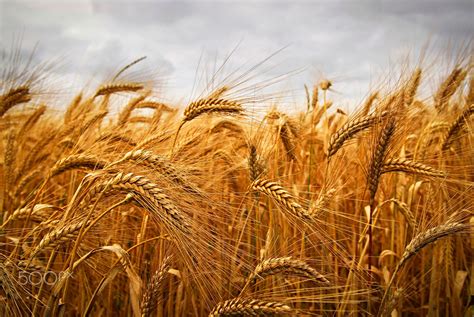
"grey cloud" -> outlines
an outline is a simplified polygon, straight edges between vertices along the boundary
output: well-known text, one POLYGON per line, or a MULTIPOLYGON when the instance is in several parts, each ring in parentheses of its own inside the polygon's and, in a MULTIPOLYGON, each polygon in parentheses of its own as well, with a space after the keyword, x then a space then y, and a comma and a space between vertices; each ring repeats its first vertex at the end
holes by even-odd
POLYGON ((258 62, 283 47, 289 46, 268 63, 273 67, 266 75, 261 74, 261 80, 307 66, 307 70, 291 80, 292 87, 301 93, 302 83, 312 83, 319 76, 334 76, 344 94, 340 96, 341 100, 359 100, 362 96, 359 91, 368 88, 375 69, 382 69, 401 53, 412 51, 415 55, 430 39, 434 39, 431 50, 440 50, 448 41, 458 46, 468 42, 474 33, 474 2, 470 1, 314 1, 199 1, 195 2, 175 1, 107 1, 92 0, 76 2, 52 1, 0 2, 0 31, 3 47, 12 34, 24 31, 24 47, 29 50, 37 40, 40 44, 40 58, 65 53, 69 66, 61 72, 79 74, 85 78, 115 69, 125 62, 144 55, 148 55, 147 64, 159 68, 174 79, 170 93, 177 96, 190 93, 197 63, 202 53, 210 59, 216 51, 223 57, 242 41, 230 64, 239 66, 248 61, 258 62))

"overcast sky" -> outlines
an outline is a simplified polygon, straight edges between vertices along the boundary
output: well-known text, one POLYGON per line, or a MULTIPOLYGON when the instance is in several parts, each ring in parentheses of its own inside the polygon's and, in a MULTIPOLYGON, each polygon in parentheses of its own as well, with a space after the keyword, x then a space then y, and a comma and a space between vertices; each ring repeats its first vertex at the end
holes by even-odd
POLYGON ((125 64, 141 56, 147 56, 141 67, 158 74, 166 88, 165 94, 173 100, 191 97, 197 66, 201 58, 207 66, 201 67, 200 73, 212 71, 209 65, 216 60, 220 61, 235 48, 229 63, 229 68, 255 64, 283 48, 285 48, 264 65, 272 68, 267 73, 265 66, 256 70, 257 80, 266 80, 297 70, 301 71, 293 76, 286 76, 278 88, 285 87, 293 99, 304 96, 303 83, 310 84, 324 77, 334 80, 334 98, 345 104, 361 99, 375 81, 376 76, 407 54, 414 56, 430 41, 430 53, 442 52, 448 45, 459 46, 471 41, 474 33, 474 1, 403 1, 194 1, 112 1, 102 0, 66 1, 12 1, 0 0, 0 29, 1 49, 8 52, 14 39, 22 38, 22 48, 24 55, 38 44, 35 60, 61 59, 61 65, 52 71, 65 84, 78 88, 87 82, 104 80, 125 64))

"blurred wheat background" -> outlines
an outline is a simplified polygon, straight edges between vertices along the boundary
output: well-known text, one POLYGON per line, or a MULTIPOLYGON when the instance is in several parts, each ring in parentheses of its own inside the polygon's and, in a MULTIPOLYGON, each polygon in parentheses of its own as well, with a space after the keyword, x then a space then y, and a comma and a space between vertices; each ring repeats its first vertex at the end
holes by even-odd
MULTIPOLYGON (((187 70, 195 73, 194 88, 184 85, 188 92, 172 100, 155 74, 137 70, 148 58, 130 56, 127 63, 105 72, 102 82, 91 81, 78 88, 58 81, 57 62, 52 55, 40 62, 37 53, 28 50, 28 40, 16 42, 2 53, 0 86, 0 316, 245 316, 249 315, 322 316, 467 316, 473 315, 474 178, 473 126, 474 96, 472 46, 467 38, 448 54, 436 54, 436 45, 419 51, 416 61, 405 59, 395 67, 388 65, 384 76, 364 92, 362 100, 326 75, 291 90, 266 90, 276 83, 285 86, 297 71, 276 76, 265 67, 274 60, 273 51, 254 64, 230 72, 226 67, 237 53, 232 52, 224 61, 187 70)), ((240 46, 252 51, 244 41, 240 46)))

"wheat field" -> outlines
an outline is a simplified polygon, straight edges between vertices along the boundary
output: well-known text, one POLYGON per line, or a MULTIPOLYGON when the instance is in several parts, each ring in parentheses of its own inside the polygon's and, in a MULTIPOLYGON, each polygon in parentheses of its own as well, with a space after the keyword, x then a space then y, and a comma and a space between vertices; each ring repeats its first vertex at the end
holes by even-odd
POLYGON ((323 316, 472 316, 474 223, 473 206, 474 162, 473 141, 474 85, 471 63, 459 62, 443 75, 425 98, 419 95, 419 86, 430 76, 428 68, 407 69, 389 85, 367 92, 367 99, 348 114, 331 102, 331 81, 325 80, 306 87, 306 100, 299 113, 289 113, 284 103, 275 103, 248 93, 239 93, 233 84, 220 83, 188 103, 170 104, 160 99, 160 92, 145 82, 126 81, 123 76, 134 63, 122 68, 111 80, 89 92, 81 91, 60 111, 42 101, 47 72, 41 69, 4 72, 2 77, 0 103, 1 164, 0 209, 1 213, 0 316, 228 316, 251 315, 323 316))

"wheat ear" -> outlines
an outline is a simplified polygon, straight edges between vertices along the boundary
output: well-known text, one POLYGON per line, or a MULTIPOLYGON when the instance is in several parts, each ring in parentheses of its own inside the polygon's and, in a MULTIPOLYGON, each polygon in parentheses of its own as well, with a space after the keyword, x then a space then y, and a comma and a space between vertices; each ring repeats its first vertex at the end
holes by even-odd
POLYGON ((175 146, 178 135, 182 127, 186 122, 190 121, 203 114, 208 113, 238 114, 241 114, 245 111, 241 104, 237 102, 224 99, 216 98, 203 98, 205 99, 200 99, 191 103, 185 108, 184 113, 184 117, 179 125, 175 135, 172 148, 172 153, 175 146))
POLYGON ((447 103, 451 97, 456 91, 459 87, 467 75, 467 71, 464 71, 462 68, 458 67, 454 69, 440 86, 437 92, 434 97, 434 103, 435 107, 439 112, 443 111, 447 103))
POLYGON ((328 159, 333 155, 343 146, 345 142, 352 138, 358 133, 373 126, 377 122, 383 119, 389 112, 385 111, 379 114, 375 113, 361 117, 351 121, 347 123, 339 129, 336 133, 332 135, 328 147, 328 159))
POLYGON ((142 84, 138 83, 115 83, 111 84, 108 84, 100 86, 94 95, 95 97, 100 96, 123 92, 134 92, 143 89, 144 87, 142 84))
POLYGON ((218 88, 211 93, 208 97, 209 98, 221 98, 225 92, 226 93, 229 89, 229 87, 227 86, 223 86, 219 88, 218 88))
POLYGON ((417 162, 413 162, 404 158, 392 158, 387 160, 383 163, 382 168, 381 174, 392 172, 402 172, 433 177, 444 177, 447 175, 443 172, 437 170, 432 167, 417 162))
POLYGON ((317 109, 318 105, 318 95, 319 97, 318 85, 314 85, 311 98, 311 108, 314 112, 317 109))
POLYGON ((380 135, 377 145, 373 154, 369 169, 368 179, 370 195, 371 202, 372 202, 376 194, 381 173, 382 173, 382 167, 384 163, 386 154, 389 146, 390 141, 395 131, 395 122, 393 119, 388 121, 387 125, 385 126, 380 135))
POLYGON ((113 163, 108 166, 109 167, 113 166, 113 165, 128 161, 132 161, 138 164, 143 165, 153 170, 158 171, 165 176, 173 181, 177 184, 181 186, 184 190, 197 195, 202 195, 201 191, 199 190, 197 186, 193 184, 183 176, 173 164, 166 158, 162 156, 153 154, 152 152, 141 149, 132 151, 126 153, 120 160, 113 163))
POLYGON ((263 179, 258 179, 251 184, 251 188, 256 191, 261 192, 267 196, 273 199, 280 205, 291 212, 292 214, 296 216, 307 220, 311 219, 311 215, 298 203, 296 201, 291 194, 280 185, 278 183, 263 179))
POLYGON ((133 66, 147 58, 146 56, 143 56, 131 62, 120 69, 117 73, 112 79, 112 81, 115 81, 120 75, 133 66))
POLYGON ((219 303, 211 312, 208 317, 216 317, 244 315, 251 316, 274 314, 287 314, 292 311, 290 307, 282 303, 274 302, 270 302, 253 299, 244 299, 239 297, 219 303))
POLYGON ((27 102, 31 100, 31 96, 29 93, 29 88, 26 86, 21 86, 19 87, 10 89, 8 92, 0 96, 0 118, 10 109, 19 104, 27 102))
POLYGON ((134 98, 128 102, 128 103, 120 113, 118 117, 118 121, 117 125, 120 127, 124 126, 129 118, 130 118, 132 112, 140 102, 144 100, 147 96, 145 95, 141 95, 135 98, 134 98))
POLYGON ((50 175, 55 176, 60 174, 68 170, 75 169, 88 169, 92 170, 103 169, 108 163, 92 155, 86 154, 78 154, 76 155, 72 155, 60 160, 55 164, 51 170, 50 175))
POLYGON ((412 232, 416 232, 417 228, 417 224, 416 219, 412 212, 407 204, 397 199, 393 198, 387 201, 392 202, 398 205, 400 211, 407 221, 412 230, 412 232))
POLYGON ((366 98, 366 99, 362 107, 362 115, 365 116, 369 115, 371 109, 373 104, 379 97, 379 92, 377 91, 373 92, 366 98))
POLYGON ((449 129, 445 136, 443 138, 442 147, 441 147, 443 151, 446 151, 451 145, 454 140, 454 136, 455 136, 461 131, 469 117, 474 113, 474 103, 472 103, 465 109, 449 127, 449 129))
POLYGON ((256 147, 253 144, 249 146, 248 168, 249 172, 249 177, 252 182, 258 179, 264 172, 264 167, 259 158, 256 147))
POLYGON ((86 226, 91 222, 84 220, 54 230, 45 235, 37 246, 30 255, 30 259, 34 258, 39 251, 45 250, 49 250, 53 249, 58 246, 67 242, 76 237, 80 228, 82 228, 85 224, 86 226))
POLYGON ((397 274, 408 260, 419 252, 424 248, 429 245, 444 237, 454 234, 458 233, 463 232, 469 229, 469 225, 461 223, 455 222, 448 222, 446 223, 427 230, 415 236, 406 247, 404 252, 396 267, 391 279, 388 284, 386 288, 380 305, 379 312, 383 311, 388 294, 397 274))
POLYGON ((216 98, 204 98, 191 103, 184 111, 184 117, 183 121, 189 121, 205 113, 213 113, 213 112, 229 114, 242 114, 244 110, 241 104, 237 102, 224 99, 216 98))
POLYGON ((321 193, 317 200, 316 201, 314 207, 311 208, 310 213, 313 217, 317 215, 324 210, 325 210, 334 196, 336 192, 337 191, 333 188, 324 193, 321 193))
POLYGON ((46 106, 42 105, 35 110, 28 119, 22 126, 19 131, 17 137, 17 139, 21 140, 29 130, 33 129, 32 128, 46 111, 46 106))
POLYGON ((416 95, 417 90, 420 84, 422 75, 422 71, 421 68, 417 68, 413 73, 405 89, 404 97, 404 101, 406 106, 410 106, 412 103, 416 95))
POLYGON ((303 277, 314 281, 321 284, 329 285, 330 283, 325 276, 321 274, 311 267, 305 262, 297 259, 293 259, 290 257, 283 257, 279 258, 272 258, 265 260, 258 264, 252 274, 247 278, 251 281, 260 278, 264 278, 268 276, 279 274, 289 274, 303 277))
POLYGON ((122 191, 127 193, 131 192, 135 194, 134 198, 137 203, 151 212, 152 215, 163 221, 169 226, 175 228, 184 233, 190 233, 190 225, 188 220, 178 209, 166 194, 154 183, 145 177, 131 173, 125 174, 120 172, 103 182, 93 187, 87 194, 83 201, 90 202, 101 192, 116 191, 122 191), (158 206, 165 212, 165 216, 155 211, 158 206))
POLYGON ((22 219, 28 217, 32 218, 37 215, 42 213, 40 212, 47 209, 58 209, 52 205, 44 204, 37 204, 31 207, 30 206, 17 209, 11 214, 0 228, 1 228, 7 224, 8 222, 13 221, 18 219, 22 219))
POLYGON ((152 315, 156 308, 159 294, 162 285, 167 273, 170 268, 171 262, 171 257, 166 257, 161 264, 159 269, 154 273, 149 283, 147 288, 142 297, 141 313, 143 317, 152 315))

